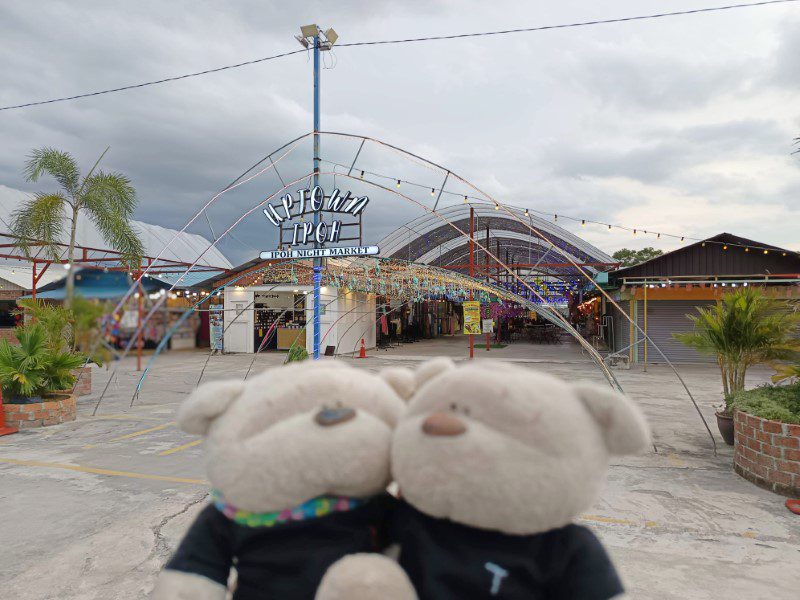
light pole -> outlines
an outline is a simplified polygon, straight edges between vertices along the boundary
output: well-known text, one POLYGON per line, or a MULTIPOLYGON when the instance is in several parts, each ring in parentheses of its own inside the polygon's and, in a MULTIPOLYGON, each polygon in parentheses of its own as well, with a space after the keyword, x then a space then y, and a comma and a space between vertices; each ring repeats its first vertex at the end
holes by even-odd
MULTIPOLYGON (((338 38, 338 34, 331 28, 323 32, 316 24, 301 26, 301 36, 294 36, 307 50, 311 45, 313 49, 313 182, 312 189, 317 187, 319 183, 320 140, 319 134, 320 128, 320 51, 329 51, 338 38)), ((319 360, 320 338, 320 288, 323 265, 323 259, 316 256, 313 260, 313 360, 319 360)), ((319 211, 314 211, 313 219, 315 230, 319 222, 319 211)), ((319 245, 315 240, 314 247, 318 249, 319 245)))

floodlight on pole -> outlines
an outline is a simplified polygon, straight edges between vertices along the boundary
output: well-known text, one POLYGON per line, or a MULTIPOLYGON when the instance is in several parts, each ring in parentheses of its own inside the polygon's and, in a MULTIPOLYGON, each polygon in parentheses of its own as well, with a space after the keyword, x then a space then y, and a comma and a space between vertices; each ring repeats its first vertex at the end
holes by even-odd
MULTIPOLYGON (((315 24, 300 27, 302 36, 295 36, 304 48, 313 48, 313 169, 312 186, 315 188, 319 186, 320 156, 320 51, 330 50, 338 38, 338 34, 331 28, 324 32, 315 24)), ((323 259, 315 256, 313 264, 313 343, 313 360, 319 360, 320 338, 320 317, 321 313, 320 300, 323 259)), ((315 228, 319 223, 319 213, 315 211, 313 218, 315 228)), ((318 248, 319 244, 316 240, 313 247, 318 248)))

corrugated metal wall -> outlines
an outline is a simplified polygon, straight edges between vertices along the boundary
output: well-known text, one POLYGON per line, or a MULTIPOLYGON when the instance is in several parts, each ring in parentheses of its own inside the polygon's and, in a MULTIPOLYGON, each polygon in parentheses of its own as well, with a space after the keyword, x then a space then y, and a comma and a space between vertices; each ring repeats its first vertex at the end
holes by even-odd
MULTIPOLYGON (((647 333, 650 338, 673 363, 716 363, 714 355, 704 355, 674 339, 671 334, 686 332, 692 330, 692 323, 685 315, 690 314, 696 314, 696 308, 713 305, 714 301, 660 300, 656 301, 648 301, 648 326, 647 333)), ((648 350, 648 363, 664 363, 662 357, 650 344, 648 350)), ((644 302, 639 299, 637 309, 637 323, 644 329, 644 302)), ((639 344, 638 362, 644 362, 644 344, 639 344)))

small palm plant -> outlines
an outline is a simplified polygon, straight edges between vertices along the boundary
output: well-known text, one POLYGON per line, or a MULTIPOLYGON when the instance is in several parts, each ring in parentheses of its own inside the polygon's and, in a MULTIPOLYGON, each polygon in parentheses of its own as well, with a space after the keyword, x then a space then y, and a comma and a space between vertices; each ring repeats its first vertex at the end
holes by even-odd
POLYGON ((732 413, 731 396, 744 389, 747 370, 753 365, 789 358, 800 349, 800 341, 797 337, 800 323, 800 314, 793 312, 790 305, 785 301, 768 297, 761 289, 749 287, 724 295, 713 307, 697 309, 699 314, 686 316, 694 323, 694 331, 680 334, 673 334, 675 338, 702 353, 715 354, 720 369, 725 399, 725 414, 732 413))
POLYGON ((46 339, 46 331, 39 323, 16 328, 14 334, 20 345, 13 345, 4 339, 0 341, 0 383, 2 381, 3 395, 10 400, 33 397, 42 390, 44 373, 41 364, 44 358, 46 339))
POLYGON ((74 295, 74 256, 78 219, 81 212, 92 221, 108 245, 121 254, 123 263, 131 267, 138 267, 143 253, 143 247, 130 221, 136 206, 135 190, 126 176, 119 173, 106 173, 96 169, 108 149, 103 153, 86 175, 82 177, 77 163, 70 153, 51 148, 40 148, 32 152, 25 166, 25 176, 28 181, 35 182, 44 174, 51 175, 62 188, 58 191, 37 193, 12 214, 11 232, 17 237, 17 245, 30 259, 34 247, 41 246, 52 260, 62 260, 58 245, 65 237, 65 223, 69 224, 67 259, 68 271, 64 306, 70 308, 74 295))
POLYGON ((4 396, 13 402, 36 397, 46 392, 70 389, 74 384, 76 378, 73 371, 83 365, 85 357, 61 348, 48 347, 47 329, 41 323, 31 323, 16 328, 14 333, 19 345, 10 344, 6 339, 0 340, 0 382, 4 396))

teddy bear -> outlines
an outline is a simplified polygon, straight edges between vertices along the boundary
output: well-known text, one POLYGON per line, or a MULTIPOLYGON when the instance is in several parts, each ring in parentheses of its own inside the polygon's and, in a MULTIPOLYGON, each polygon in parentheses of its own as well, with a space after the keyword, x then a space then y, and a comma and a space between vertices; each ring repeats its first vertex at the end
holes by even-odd
POLYGON ((398 580, 406 576, 414 586, 385 600, 506 599, 602 600, 623 594, 621 582, 603 547, 593 533, 573 521, 596 501, 604 483, 610 456, 639 453, 649 446, 650 434, 645 418, 629 398, 603 385, 567 382, 522 366, 483 361, 456 366, 450 359, 435 359, 419 367, 413 384, 416 388, 392 438, 391 469, 403 500, 393 514, 389 537, 400 547, 397 563, 383 557, 351 557, 334 565, 325 575, 317 600, 363 600, 370 596, 357 594, 366 569, 372 579, 398 580))
POLYGON ((393 500, 385 491, 390 479, 389 458, 392 431, 406 405, 393 385, 409 381, 390 369, 383 376, 342 365, 338 360, 311 364, 297 363, 271 369, 247 381, 231 380, 209 382, 196 389, 177 410, 177 424, 186 432, 204 436, 205 464, 212 488, 211 501, 199 514, 157 580, 153 598, 157 600, 225 600, 232 566, 237 570, 233 600, 264 599, 312 599, 325 570, 338 559, 351 553, 381 551, 393 500))

